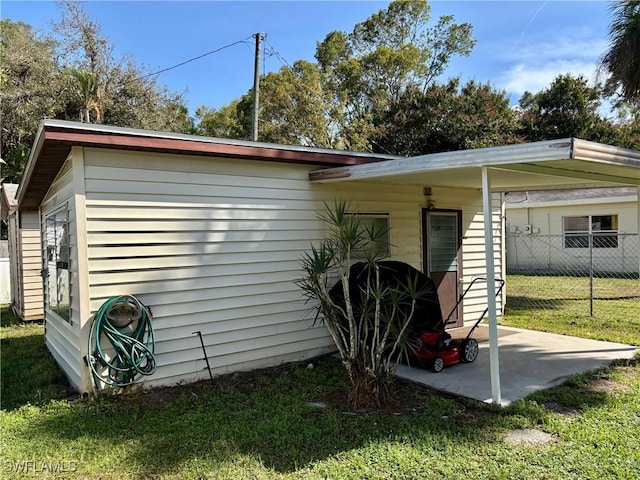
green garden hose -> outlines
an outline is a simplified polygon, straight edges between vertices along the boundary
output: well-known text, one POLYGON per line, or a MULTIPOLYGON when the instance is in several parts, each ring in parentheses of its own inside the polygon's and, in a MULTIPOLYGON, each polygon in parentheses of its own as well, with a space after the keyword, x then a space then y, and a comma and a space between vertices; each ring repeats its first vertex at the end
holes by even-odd
POLYGON ((95 315, 91 325, 88 341, 89 351, 88 364, 91 370, 95 387, 99 386, 101 382, 108 385, 122 387, 132 384, 142 376, 154 374, 156 367, 154 355, 154 337, 150 311, 133 295, 113 296, 103 303, 95 315))

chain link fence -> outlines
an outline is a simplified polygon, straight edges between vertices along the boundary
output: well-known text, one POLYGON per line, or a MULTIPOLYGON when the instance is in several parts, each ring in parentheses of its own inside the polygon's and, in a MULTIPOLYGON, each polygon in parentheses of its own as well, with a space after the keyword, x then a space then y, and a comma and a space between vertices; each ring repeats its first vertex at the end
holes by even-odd
POLYGON ((627 299, 640 299, 640 239, 638 234, 606 233, 582 234, 543 235, 535 234, 510 234, 506 236, 507 273, 509 277, 507 285, 507 308, 555 309, 559 304, 574 303, 578 314, 593 316, 599 301, 627 299))

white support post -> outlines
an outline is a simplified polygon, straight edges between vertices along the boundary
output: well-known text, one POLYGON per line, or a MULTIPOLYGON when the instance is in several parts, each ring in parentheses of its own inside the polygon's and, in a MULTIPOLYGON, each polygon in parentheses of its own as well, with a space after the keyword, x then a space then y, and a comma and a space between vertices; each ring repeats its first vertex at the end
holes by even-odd
POLYGON ((482 167, 482 187, 485 242, 487 284, 487 301, 489 325, 490 355, 490 368, 492 399, 493 403, 500 405, 502 400, 501 395, 499 364, 498 336, 497 325, 496 283, 495 278, 494 239, 493 233, 492 210, 492 194, 488 167, 482 167))
POLYGON ((638 239, 637 244, 638 242, 639 258, 638 273, 640 277, 640 186, 638 186, 637 189, 637 227, 636 231, 638 235, 638 239))

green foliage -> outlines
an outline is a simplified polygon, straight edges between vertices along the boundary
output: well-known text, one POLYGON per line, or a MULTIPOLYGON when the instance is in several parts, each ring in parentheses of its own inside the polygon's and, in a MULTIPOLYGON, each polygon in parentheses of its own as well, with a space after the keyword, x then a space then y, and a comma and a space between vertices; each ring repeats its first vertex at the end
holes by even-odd
POLYGON ((374 144, 374 151, 411 156, 431 153, 502 145, 518 142, 516 117, 515 112, 509 107, 509 100, 505 92, 495 91, 489 84, 479 84, 471 80, 461 87, 458 79, 453 79, 445 84, 432 84, 424 92, 417 88, 411 88, 404 92, 402 96, 390 106, 378 123, 374 144))
MULTIPOLYGON (((29 155, 29 148, 22 143, 18 143, 11 149, 7 146, 7 157, 0 160, 2 173, 0 180, 0 183, 19 183, 25 168, 29 155)), ((9 136, 10 132, 7 132, 7 136, 9 136)))
POLYGON ((60 22, 52 28, 56 35, 38 35, 25 23, 0 20, 0 113, 2 117, 1 157, 8 165, 2 180, 18 182, 39 124, 45 118, 53 118, 168 131, 189 132, 194 129, 182 97, 159 85, 130 59, 113 57, 113 47, 100 31, 100 26, 88 17, 79 2, 61 2, 62 16, 60 22))
POLYGON ((568 74, 558 76, 547 89, 535 94, 526 91, 520 100, 521 115, 520 113, 521 133, 526 141, 548 140, 562 138, 573 137, 606 143, 615 142, 616 135, 614 126, 598 113, 603 93, 601 88, 589 86, 585 77, 581 76, 576 77, 568 74))
POLYGON ((235 100, 219 109, 209 108, 205 106, 201 106, 196 110, 197 130, 198 134, 222 138, 249 139, 251 135, 251 119, 250 115, 252 102, 250 95, 245 95, 239 99, 235 100))
MULTIPOLYGON (((456 24, 452 16, 442 16, 434 26, 429 27, 430 7, 425 0, 397 0, 357 25, 351 33, 340 31, 329 32, 316 48, 316 64, 300 60, 260 79, 259 139, 264 141, 371 152, 377 119, 409 88, 423 89, 430 85, 441 75, 453 56, 470 54, 475 42, 471 37, 472 26, 468 24, 456 24)), ((219 132, 237 138, 246 138, 245 119, 249 117, 251 92, 219 110, 200 109, 201 132, 219 132)))
POLYGON ((276 73, 270 73, 260 79, 260 95, 261 103, 259 123, 260 140, 270 142, 331 148, 337 146, 337 141, 328 124, 328 113, 331 106, 327 97, 322 75, 316 64, 304 61, 296 61, 292 67, 286 66, 276 73))
POLYGON ((58 103, 62 76, 54 61, 55 42, 49 37, 38 36, 27 24, 1 19, 0 24, 0 115, 2 119, 2 128, 0 132, 0 157, 7 163, 7 167, 3 167, 2 181, 18 182, 40 121, 47 117, 55 117, 63 113, 65 107, 58 103))
POLYGON ((640 49, 640 1, 634 0, 620 0, 611 4, 612 21, 609 30, 610 47, 601 60, 601 67, 610 74, 609 88, 620 88, 622 97, 629 101, 640 102, 640 57, 638 53, 640 49))
MULTIPOLYGON (((470 81, 463 85, 455 78, 443 83, 437 82, 454 55, 470 55, 475 42, 472 38, 472 26, 466 23, 456 24, 451 16, 443 16, 430 26, 431 8, 425 0, 395 1, 355 26, 351 32, 331 31, 317 44, 315 57, 318 64, 301 61, 265 76, 261 81, 260 140, 272 142, 405 155, 414 155, 568 137, 574 137, 631 148, 640 147, 640 117, 636 104, 617 99, 614 104, 616 118, 606 118, 601 112, 602 100, 612 96, 611 87, 589 86, 584 76, 560 75, 546 88, 537 93, 527 92, 521 97, 519 109, 512 109, 505 92, 496 91, 491 85, 470 81)), ((251 95, 247 94, 228 106, 201 117, 204 132, 217 131, 234 138, 248 138, 251 95)), ((624 1, 612 9, 621 16, 615 25, 624 39, 635 38, 638 2, 624 1)), ((625 67, 633 68, 635 57, 625 67)))

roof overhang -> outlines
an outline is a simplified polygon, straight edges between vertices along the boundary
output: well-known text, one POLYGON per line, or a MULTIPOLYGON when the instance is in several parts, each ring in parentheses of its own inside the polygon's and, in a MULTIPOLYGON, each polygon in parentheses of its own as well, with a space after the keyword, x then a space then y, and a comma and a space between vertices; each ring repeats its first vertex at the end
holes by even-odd
POLYGON ((15 195, 19 185, 15 184, 6 183, 1 185, 0 204, 0 218, 6 222, 8 218, 17 208, 17 202, 15 198, 15 195))
POLYGON ((389 155, 381 155, 297 146, 291 146, 170 133, 56 120, 45 120, 39 128, 17 195, 19 208, 23 210, 37 209, 53 181, 65 162, 73 146, 78 146, 165 153, 223 158, 249 159, 265 161, 307 164, 318 166, 341 166, 383 161, 397 157, 389 155))
POLYGON ((565 139, 433 154, 416 157, 383 161, 371 164, 328 168, 310 172, 310 181, 317 183, 327 183, 345 181, 359 181, 422 185, 434 187, 465 188, 480 189, 482 184, 482 170, 485 166, 491 169, 491 185, 494 192, 578 188, 585 188, 599 186, 629 185, 640 186, 640 152, 577 139, 565 139))

